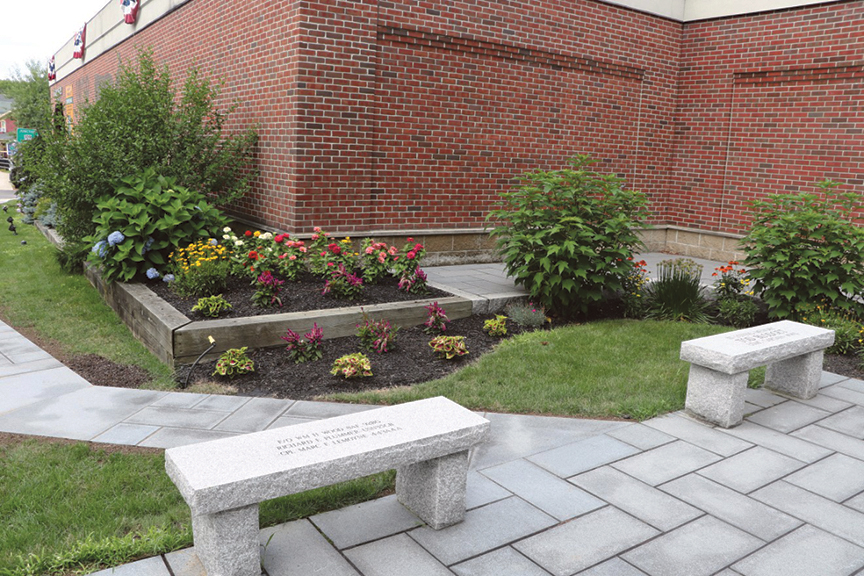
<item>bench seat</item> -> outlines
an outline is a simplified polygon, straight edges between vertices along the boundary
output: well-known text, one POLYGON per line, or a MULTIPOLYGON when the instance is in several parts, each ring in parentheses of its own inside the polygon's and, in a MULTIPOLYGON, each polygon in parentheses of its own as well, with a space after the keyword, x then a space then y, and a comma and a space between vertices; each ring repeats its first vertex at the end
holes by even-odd
POLYGON ((460 522, 464 517, 469 450, 486 439, 489 429, 489 421, 443 397, 439 397, 255 433, 170 449, 166 451, 166 470, 191 509, 196 553, 210 576, 260 576, 258 504, 263 501, 397 468, 397 498, 432 528, 438 529, 460 522))

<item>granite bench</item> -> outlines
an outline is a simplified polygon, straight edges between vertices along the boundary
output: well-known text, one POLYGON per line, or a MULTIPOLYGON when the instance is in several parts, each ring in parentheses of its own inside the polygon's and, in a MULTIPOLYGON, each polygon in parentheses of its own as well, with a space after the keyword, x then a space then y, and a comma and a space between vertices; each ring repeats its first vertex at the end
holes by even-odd
POLYGON ((461 522, 465 513, 465 493, 470 449, 485 440, 489 431, 489 421, 443 397, 429 399, 244 435, 169 449, 166 453, 166 471, 191 509, 195 550, 209 576, 261 576, 258 505, 262 501, 369 475, 391 469, 397 469, 396 488, 398 499, 434 530, 461 522))
POLYGON ((785 320, 769 324, 683 342, 681 346, 680 358, 691 363, 684 410, 697 417, 727 429, 742 422, 749 369, 768 365, 763 387, 795 398, 810 399, 817 393, 821 375, 824 350, 833 344, 835 331, 785 320))

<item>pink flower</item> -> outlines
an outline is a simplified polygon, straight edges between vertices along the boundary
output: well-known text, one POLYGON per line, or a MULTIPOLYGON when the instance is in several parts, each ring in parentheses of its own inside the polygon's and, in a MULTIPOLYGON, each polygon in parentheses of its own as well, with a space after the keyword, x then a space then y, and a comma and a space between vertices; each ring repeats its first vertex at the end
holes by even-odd
POLYGON ((277 243, 282 243, 284 238, 282 235, 277 235, 274 237, 274 241, 277 243))
POLYGON ((408 237, 406 241, 410 243, 414 241, 413 237, 408 237))
POLYGON ((389 250, 388 249, 388 253, 392 256, 397 254, 398 250, 395 246, 391 246, 389 250))
POLYGON ((321 251, 320 256, 325 257, 326 257, 327 253, 326 252, 322 252, 321 251))
POLYGON ((319 235, 317 234, 313 234, 311 237, 312 240, 317 240, 319 237, 319 235))
POLYGON ((317 233, 321 233, 322 231, 323 230, 319 227, 315 227, 314 226, 313 231, 317 233))
POLYGON ((307 252, 307 248, 305 246, 301 246, 300 245, 299 250, 301 253, 305 253, 307 252))
POLYGON ((423 245, 418 243, 418 244, 415 245, 414 249, 415 251, 419 251, 423 249, 424 248, 423 245))
POLYGON ((327 266, 330 267, 332 267, 336 265, 332 262, 327 262, 327 266))
POLYGON ((415 258, 416 254, 414 251, 409 251, 406 255, 407 259, 412 260, 415 258))
POLYGON ((365 249, 365 253, 368 255, 370 255, 374 252, 374 248, 373 246, 369 246, 365 249))
POLYGON ((279 255, 278 258, 281 259, 285 259, 287 255, 287 254, 282 253, 284 254, 279 255))
POLYGON ((379 253, 377 258, 379 262, 383 264, 385 261, 387 256, 385 252, 383 252, 383 251, 379 253))
POLYGON ((295 255, 291 255, 290 257, 289 255, 289 260, 293 260, 292 261, 297 259, 297 256, 295 255))

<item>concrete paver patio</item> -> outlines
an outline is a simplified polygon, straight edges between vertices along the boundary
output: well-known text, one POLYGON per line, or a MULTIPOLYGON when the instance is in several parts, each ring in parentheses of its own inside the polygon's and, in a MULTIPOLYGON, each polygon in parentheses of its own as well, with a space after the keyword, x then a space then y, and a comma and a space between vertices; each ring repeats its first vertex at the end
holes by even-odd
MULTIPOLYGON (((678 412, 641 423, 483 413, 492 422, 492 438, 471 455, 465 522, 439 531, 430 530, 391 496, 262 530, 263 570, 270 576, 319 574, 355 576, 549 576, 795 575, 822 576, 864 574, 864 382, 823 372, 820 394, 806 403, 758 390, 748 390, 745 423, 729 431, 700 423, 678 412)), ((8 326, 0 322, 0 431, 163 448, 297 423, 372 408, 368 406, 93 387, 8 326)), ((120 576, 200 576, 204 572, 192 548, 106 570, 120 576)), ((490 285, 454 280, 481 301, 518 294, 519 290, 496 280, 490 285)), ((470 266, 459 271, 463 276, 496 275, 495 269, 470 266)), ((448 274, 428 275, 440 285, 448 274)))

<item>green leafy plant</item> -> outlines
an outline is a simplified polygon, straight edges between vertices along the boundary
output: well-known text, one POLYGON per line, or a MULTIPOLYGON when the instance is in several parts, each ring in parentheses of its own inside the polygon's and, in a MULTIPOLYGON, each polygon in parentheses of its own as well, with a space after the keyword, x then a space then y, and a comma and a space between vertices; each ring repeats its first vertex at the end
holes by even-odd
POLYGON ((709 303, 704 294, 704 290, 701 285, 701 273, 702 267, 689 258, 661 261, 657 266, 658 279, 646 287, 647 309, 646 317, 658 320, 688 321, 698 323, 706 323, 709 319, 708 313, 709 303))
POLYGON ((198 296, 211 295, 225 289, 230 271, 231 264, 228 258, 228 252, 224 245, 219 244, 215 239, 201 239, 173 251, 169 256, 169 268, 172 272, 173 279, 170 284, 173 291, 182 296, 198 296))
POLYGON ((506 336, 507 332, 506 324, 507 316, 503 315, 496 315, 495 319, 488 319, 484 322, 483 329, 489 336, 500 337, 506 336))
POLYGON ((429 342, 429 346, 432 348, 434 353, 441 358, 448 360, 459 358, 469 354, 464 341, 464 336, 446 336, 442 335, 434 338, 429 342))
POLYGON ((508 274, 527 289, 532 299, 550 310, 566 313, 573 309, 586 313, 592 304, 602 299, 604 290, 619 291, 632 268, 629 259, 640 242, 635 231, 646 215, 646 196, 622 187, 622 180, 611 175, 600 175, 588 169, 591 161, 587 156, 578 156, 570 160, 571 168, 557 171, 539 171, 522 176, 523 184, 516 190, 503 193, 500 204, 486 218, 495 225, 491 232, 503 257, 508 274))
POLYGON ((247 347, 243 347, 238 349, 230 349, 224 352, 217 361, 213 375, 226 376, 230 378, 247 373, 254 372, 254 362, 246 355, 247 347))
POLYGON ((834 308, 827 304, 819 304, 815 306, 809 305, 800 305, 795 312, 801 322, 835 331, 835 339, 833 345, 825 351, 831 354, 851 354, 864 348, 862 344, 862 335, 864 335, 864 325, 859 318, 850 311, 834 308))
POLYGON ((264 307, 283 306, 282 301, 279 295, 284 281, 275 278, 269 270, 261 273, 253 284, 256 286, 256 290, 252 297, 253 306, 264 307))
POLYGON ((742 298, 738 297, 729 297, 718 300, 718 305, 717 318, 721 323, 732 326, 736 328, 745 328, 750 326, 754 323, 758 307, 752 300, 746 297, 742 298))
POLYGON ((93 247, 87 260, 99 268, 106 281, 128 281, 152 268, 157 270, 166 268, 168 255, 182 245, 210 236, 210 230, 219 229, 224 223, 224 218, 219 210, 207 202, 202 194, 177 185, 176 180, 159 175, 152 169, 148 169, 139 175, 123 178, 112 194, 102 197, 97 203, 98 214, 93 218, 97 228, 93 235, 85 238, 93 247))
POLYGON ((427 318, 423 329, 426 334, 443 334, 446 330, 446 324, 449 320, 443 308, 439 306, 437 301, 429 305, 425 306, 427 313, 427 318))
POLYGON ((330 374, 339 375, 346 379, 372 376, 371 364, 367 356, 361 353, 353 353, 355 354, 345 355, 335 360, 330 374))
POLYGON ((755 289, 767 305, 769 317, 798 319, 798 310, 801 305, 824 302, 831 307, 843 310, 854 310, 855 299, 864 295, 864 230, 853 223, 863 207, 859 193, 836 193, 837 182, 825 181, 817 185, 819 193, 773 194, 763 201, 753 201, 755 215, 752 229, 742 242, 747 254, 745 263, 749 268, 750 277, 755 281, 755 289))
POLYGON ((751 284, 752 282, 747 276, 747 270, 743 268, 735 268, 740 264, 736 261, 729 261, 727 265, 715 268, 715 272, 712 273, 712 277, 716 277, 713 285, 714 293, 718 300, 750 296, 754 295, 751 284))
POLYGON ((379 354, 387 352, 390 348, 395 346, 399 327, 392 326, 388 321, 380 320, 372 320, 364 310, 363 315, 363 323, 357 325, 357 331, 356 335, 360 338, 361 345, 368 350, 379 354))
POLYGON ((512 302, 505 307, 506 316, 511 320, 521 327, 535 329, 539 328, 546 324, 548 320, 546 313, 542 306, 538 306, 531 302, 522 302, 512 302))
POLYGON ((426 254, 426 250, 423 244, 415 242, 413 237, 407 237, 406 243, 400 251, 392 256, 391 262, 393 276, 399 279, 410 278, 415 275, 416 270, 420 268, 422 260, 426 254))
POLYGON ((195 306, 193 306, 192 311, 198 311, 203 315, 209 317, 216 318, 224 311, 232 309, 232 305, 220 294, 207 297, 199 298, 195 306))
POLYGON ((628 318, 632 318, 639 319, 644 317, 647 309, 646 288, 649 282, 648 274, 646 268, 647 264, 645 260, 635 261, 631 258, 629 258, 632 267, 627 275, 622 282, 622 287, 621 291, 624 316, 628 318))
POLYGON ((198 191, 220 206, 242 197, 257 174, 250 164, 257 137, 254 129, 232 134, 225 129, 227 117, 235 110, 235 105, 223 106, 218 85, 203 77, 193 68, 187 71, 181 90, 175 90, 168 67, 156 65, 151 50, 139 52, 133 64, 122 62, 115 81, 101 84, 98 90, 98 99, 89 104, 77 105, 74 130, 69 130, 62 119, 40 136, 46 141, 38 165, 39 177, 45 181, 47 194, 57 202, 61 218, 58 229, 65 240, 74 242, 94 233, 94 218, 99 200, 113 194, 114 182, 152 167, 158 174, 176 179, 176 186, 198 191))
POLYGON ((347 270, 344 265, 340 263, 336 269, 331 270, 330 277, 326 282, 322 294, 331 294, 337 298, 352 300, 359 297, 363 288, 363 283, 362 279, 347 270))
POLYGON ((318 327, 317 323, 313 323, 312 329, 304 335, 305 340, 298 334, 289 329, 287 330, 286 335, 280 338, 284 340, 288 343, 287 350, 291 359, 296 363, 301 363, 319 360, 323 355, 322 349, 323 330, 318 327))
POLYGON ((363 280, 368 284, 375 284, 388 275, 393 257, 398 252, 395 247, 389 247, 386 243, 376 241, 370 238, 365 238, 361 245, 361 250, 359 256, 363 280))

